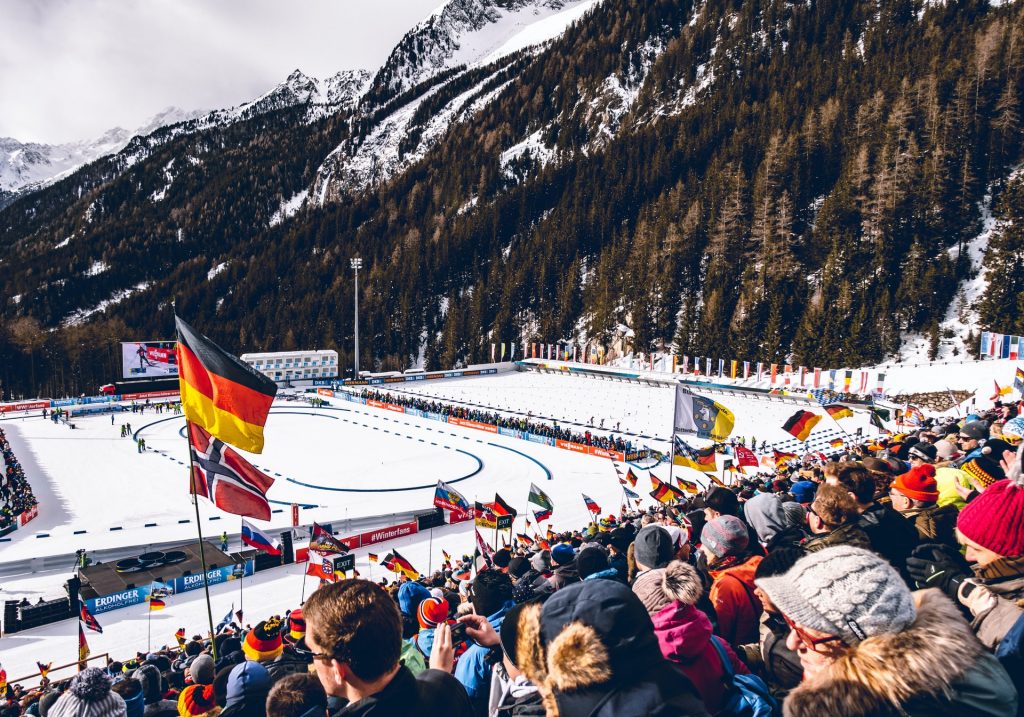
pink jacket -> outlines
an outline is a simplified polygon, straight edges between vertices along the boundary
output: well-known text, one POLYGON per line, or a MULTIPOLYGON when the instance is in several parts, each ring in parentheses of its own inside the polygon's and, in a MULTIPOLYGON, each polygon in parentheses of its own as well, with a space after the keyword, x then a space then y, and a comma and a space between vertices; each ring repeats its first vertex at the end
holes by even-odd
MULTIPOLYGON (((718 654, 711 642, 712 636, 712 625, 707 616, 695 607, 677 602, 672 602, 652 616, 656 634, 662 654, 679 668, 683 674, 693 682, 709 713, 714 714, 722 710, 726 692, 723 683, 724 671, 718 654)), ((725 641, 721 641, 736 674, 745 674, 750 671, 736 656, 732 649, 725 641)))

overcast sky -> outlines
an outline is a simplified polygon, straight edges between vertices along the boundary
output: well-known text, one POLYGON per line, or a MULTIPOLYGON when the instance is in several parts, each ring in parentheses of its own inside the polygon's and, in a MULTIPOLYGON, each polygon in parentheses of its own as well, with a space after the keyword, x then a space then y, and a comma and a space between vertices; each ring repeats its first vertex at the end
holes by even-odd
POLYGON ((117 125, 133 130, 169 104, 190 110, 226 107, 256 97, 276 85, 295 68, 315 77, 326 77, 342 69, 378 68, 404 33, 433 10, 443 0, 0 0, 0 135, 24 141, 58 142, 94 137, 117 125))

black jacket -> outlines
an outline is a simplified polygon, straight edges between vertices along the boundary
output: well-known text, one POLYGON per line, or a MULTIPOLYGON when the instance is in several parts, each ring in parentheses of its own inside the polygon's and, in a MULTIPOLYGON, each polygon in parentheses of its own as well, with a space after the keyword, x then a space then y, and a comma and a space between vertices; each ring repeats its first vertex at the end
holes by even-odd
POLYGON ((407 717, 472 717, 472 708, 466 690, 451 674, 430 668, 415 677, 407 667, 402 666, 391 681, 382 691, 351 704, 334 713, 331 717, 407 717))
POLYGON ((906 560, 919 542, 918 533, 913 523, 891 507, 876 502, 862 514, 858 525, 867 534, 873 550, 884 557, 904 578, 912 586, 906 568, 906 560))

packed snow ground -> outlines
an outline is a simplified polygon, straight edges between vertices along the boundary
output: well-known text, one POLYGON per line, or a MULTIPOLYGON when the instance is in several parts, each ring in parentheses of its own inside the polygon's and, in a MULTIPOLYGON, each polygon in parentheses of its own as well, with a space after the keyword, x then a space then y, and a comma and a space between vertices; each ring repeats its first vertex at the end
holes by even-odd
MULTIPOLYGON (((582 527, 590 518, 582 499, 584 491, 608 513, 617 512, 624 496, 612 465, 608 460, 367 407, 337 398, 318 411, 293 401, 277 401, 267 425, 266 451, 250 460, 273 474, 280 474, 268 497, 274 502, 316 505, 301 512, 301 522, 330 522, 345 535, 345 519, 381 515, 380 527, 390 524, 388 512, 430 509, 436 480, 459 481, 453 485, 470 500, 492 501, 495 490, 521 512, 512 532, 523 532, 530 483, 536 483, 552 498, 555 508, 551 526, 556 530, 582 527), (389 492, 349 492, 380 488, 389 492)), ((46 555, 194 538, 194 525, 176 522, 195 515, 187 493, 187 454, 180 416, 124 413, 114 416, 75 417, 75 430, 46 421, 36 412, 0 421, 42 502, 39 517, 0 546, 0 564, 46 555), (129 420, 151 449, 140 455, 131 440, 119 438, 119 424, 129 420)), ((640 444, 666 450, 673 412, 673 388, 563 374, 524 372, 403 385, 402 390, 452 403, 574 424, 574 429, 609 433, 621 422, 621 435, 640 444)), ((894 392, 956 388, 979 389, 979 405, 987 405, 993 377, 1004 386, 1017 361, 987 361, 967 364, 888 368, 887 388, 894 392)), ((441 549, 457 556, 473 551, 473 525, 459 523, 356 551, 356 568, 363 577, 379 579, 385 572, 366 555, 396 549, 423 573, 442 564, 441 549)), ((0 638, 0 655, 10 678, 34 673, 35 660, 71 661, 77 648, 75 621, 71 620, 0 638)), ((301 597, 303 564, 261 572, 244 582, 244 607, 247 623, 298 606, 301 597)), ((736 413, 735 435, 773 442, 788 438, 780 426, 799 406, 791 401, 708 394, 736 413)), ((142 605, 101 614, 104 633, 87 635, 93 652, 125 657, 146 646, 148 614, 142 605)), ((207 616, 202 590, 169 597, 167 608, 152 615, 153 648, 171 641, 178 626, 191 634, 203 631, 207 616)), ((2 582, 2 599, 59 597, 71 569, 15 576, 2 582)), ((210 587, 215 622, 242 602, 237 582, 210 587)), ((204 535, 238 531, 238 520, 203 501, 204 535)), ((812 433, 871 431, 862 412, 837 424, 826 417, 812 433)), ((291 525, 288 509, 261 525, 273 533, 291 525)), ((644 507, 653 503, 646 471, 638 471, 644 507)), ((707 477, 678 467, 677 472, 706 486, 707 477)), ((667 464, 653 469, 658 478, 669 479, 667 464)), ((481 530, 490 543, 494 532, 481 530)))

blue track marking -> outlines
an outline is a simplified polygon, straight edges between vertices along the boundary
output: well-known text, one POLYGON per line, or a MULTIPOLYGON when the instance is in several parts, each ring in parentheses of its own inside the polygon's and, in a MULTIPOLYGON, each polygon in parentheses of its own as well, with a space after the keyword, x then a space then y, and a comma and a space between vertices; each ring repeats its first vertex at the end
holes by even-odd
POLYGON ((551 472, 545 465, 535 458, 525 453, 510 447, 490 442, 487 445, 509 451, 524 457, 536 464, 543 470, 548 480, 552 480, 553 477, 551 472))

